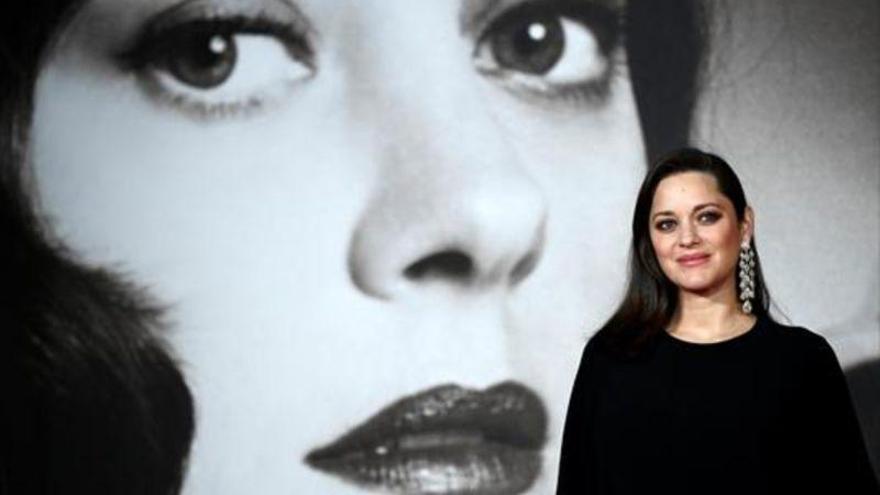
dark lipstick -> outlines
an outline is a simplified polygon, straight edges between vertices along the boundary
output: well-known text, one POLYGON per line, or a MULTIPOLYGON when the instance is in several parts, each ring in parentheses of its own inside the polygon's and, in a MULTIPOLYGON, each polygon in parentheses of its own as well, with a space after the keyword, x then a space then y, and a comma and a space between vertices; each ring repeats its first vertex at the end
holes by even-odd
POLYGON ((520 383, 507 381, 482 391, 467 389, 454 385, 442 385, 401 399, 391 404, 329 445, 313 450, 304 459, 308 465, 364 487, 409 494, 444 494, 505 495, 522 493, 532 485, 540 472, 541 460, 540 452, 545 440, 547 421, 546 411, 538 395, 520 383))

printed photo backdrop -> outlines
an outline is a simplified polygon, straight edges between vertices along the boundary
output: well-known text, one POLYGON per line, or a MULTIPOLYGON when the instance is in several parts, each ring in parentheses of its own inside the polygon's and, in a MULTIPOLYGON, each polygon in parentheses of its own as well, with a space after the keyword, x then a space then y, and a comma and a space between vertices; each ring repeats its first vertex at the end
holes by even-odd
MULTIPOLYGON (((4 171, 4 199, 13 227, 32 210, 43 244, 66 261, 12 267, 38 283, 20 288, 27 314, 40 314, 16 351, 39 413, 20 435, 39 439, 53 462, 48 487, 69 477, 105 493, 137 483, 194 494, 243 493, 358 494, 370 490, 421 493, 553 493, 562 423, 577 362, 585 341, 612 311, 625 283, 630 218, 636 190, 651 156, 689 142, 726 157, 740 175, 756 212, 758 245, 779 317, 821 333, 831 342, 846 370, 875 467, 880 460, 880 320, 880 192, 878 4, 870 0, 761 2, 400 0, 92 0, 36 2, 27 37, 4 36, 4 126, 19 139, 3 151, 18 160, 4 171), (45 26, 52 43, 26 45, 45 26)), ((38 253, 25 235, 11 227, 16 244, 38 253)))
POLYGON ((878 409, 880 386, 880 173, 880 84, 878 5, 867 1, 850 1, 832 5, 815 2, 749 2, 715 2, 716 21, 708 80, 701 101, 694 143, 718 151, 736 166, 757 213, 757 235, 771 293, 780 312, 793 322, 819 332, 830 341, 845 369, 875 470, 880 472, 880 425, 878 409))

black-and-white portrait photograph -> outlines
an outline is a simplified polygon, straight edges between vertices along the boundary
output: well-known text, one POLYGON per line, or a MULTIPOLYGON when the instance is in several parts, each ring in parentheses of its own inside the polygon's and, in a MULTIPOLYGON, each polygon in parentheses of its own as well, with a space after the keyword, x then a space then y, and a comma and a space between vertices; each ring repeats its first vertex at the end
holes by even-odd
POLYGON ((0 19, 0 226, 3 291, 0 308, 1 416, 0 494, 362 494, 511 495, 677 493, 876 493, 880 470, 880 3, 866 0, 12 0, 20 8, 0 19))

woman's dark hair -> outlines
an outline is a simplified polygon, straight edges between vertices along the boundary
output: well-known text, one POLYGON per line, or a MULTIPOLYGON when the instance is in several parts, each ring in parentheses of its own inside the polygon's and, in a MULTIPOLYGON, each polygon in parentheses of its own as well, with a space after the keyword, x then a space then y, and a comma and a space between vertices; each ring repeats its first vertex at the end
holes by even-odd
MULTIPOLYGON (((81 263, 53 237, 33 206, 29 177, 27 149, 36 78, 56 36, 86 0, 31 0, 18 3, 17 14, 0 17, 0 239, 1 290, 0 303, 0 372, 5 397, 0 406, 0 493, 174 494, 180 490, 194 427, 192 398, 183 377, 162 340, 161 310, 141 291, 118 274, 81 263)), ((699 0, 630 0, 624 20, 626 51, 648 155, 687 142, 704 44, 704 19, 699 0)))
MULTIPOLYGON (((661 158, 651 167, 643 181, 638 194, 632 222, 632 241, 629 264, 629 280, 623 300, 614 314, 603 326, 597 335, 607 348, 620 356, 637 357, 669 323, 678 305, 678 289, 664 274, 657 260, 650 236, 650 213, 656 189, 662 180, 670 176, 686 172, 697 172, 707 174, 714 178, 719 191, 732 202, 738 222, 742 222, 748 204, 740 181, 728 163, 718 156, 693 148, 684 148, 669 153, 661 158)), ((753 234, 749 243, 755 253, 753 315, 771 319, 769 312, 770 299, 763 276, 753 234)), ((736 285, 740 282, 739 273, 736 273, 736 285)))

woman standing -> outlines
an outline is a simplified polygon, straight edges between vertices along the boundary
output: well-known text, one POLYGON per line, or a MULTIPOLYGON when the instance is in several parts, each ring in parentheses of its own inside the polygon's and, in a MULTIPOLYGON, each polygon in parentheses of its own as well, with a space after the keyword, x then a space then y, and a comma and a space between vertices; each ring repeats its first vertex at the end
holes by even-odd
POLYGON ((620 308, 586 346, 571 397, 563 439, 558 494, 701 493, 830 493, 875 494, 877 489, 841 368, 830 346, 821 336, 803 328, 782 326, 769 316, 769 299, 754 242, 754 215, 745 198, 741 184, 729 165, 717 156, 689 148, 667 155, 649 172, 639 192, 633 220, 630 284, 620 308))

